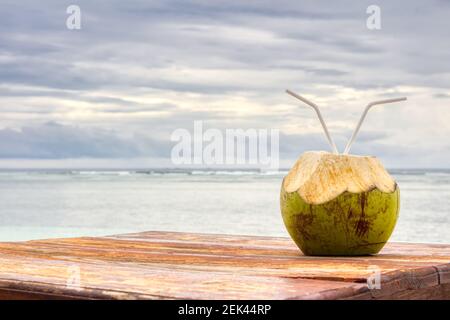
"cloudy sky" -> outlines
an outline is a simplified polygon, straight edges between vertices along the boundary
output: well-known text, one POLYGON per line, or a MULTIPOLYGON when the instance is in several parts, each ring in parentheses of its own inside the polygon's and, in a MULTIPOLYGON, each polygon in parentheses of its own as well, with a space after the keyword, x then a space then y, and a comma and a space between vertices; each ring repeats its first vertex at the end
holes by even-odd
POLYGON ((409 101, 375 108, 371 111, 352 150, 355 154, 371 154, 380 157, 388 167, 450 167, 450 18, 450 1, 210 1, 118 1, 15 1, 2 0, 0 9, 0 167, 159 166, 170 165, 171 133, 178 128, 193 129, 193 120, 203 120, 205 128, 279 129, 282 165, 288 166, 305 150, 325 150, 329 148, 313 111, 303 107, 283 91, 288 88, 300 93, 319 104, 333 136, 342 151, 364 107, 369 101, 406 95, 409 101), (70 30, 66 27, 67 7, 76 3, 81 9, 81 30, 70 30), (370 30, 366 27, 367 7, 376 3, 381 9, 381 30, 370 30))

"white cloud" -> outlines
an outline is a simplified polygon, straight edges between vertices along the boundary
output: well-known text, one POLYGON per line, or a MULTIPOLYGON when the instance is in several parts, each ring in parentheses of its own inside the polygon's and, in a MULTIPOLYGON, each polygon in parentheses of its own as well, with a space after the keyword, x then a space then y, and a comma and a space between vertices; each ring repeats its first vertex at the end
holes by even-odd
MULTIPOLYGON (((448 39, 450 5, 441 1, 411 1, 406 4, 380 0, 382 29, 372 32, 365 27, 366 9, 371 2, 280 1, 276 6, 270 1, 247 2, 237 1, 134 1, 130 3, 119 1, 79 1, 83 19, 81 31, 70 31, 65 28, 65 6, 59 1, 48 1, 45 6, 33 1, 26 1, 20 7, 13 1, 5 1, 0 12, 0 108, 2 135, 16 129, 16 140, 0 141, 25 158, 54 157, 132 157, 151 156, 147 148, 163 157, 170 148, 170 133, 177 128, 191 128, 193 120, 202 120, 218 128, 280 128, 290 145, 282 147, 284 156, 289 159, 310 148, 327 148, 314 114, 283 93, 286 88, 301 92, 319 104, 340 148, 344 146, 365 104, 371 100, 407 95, 408 103, 382 107, 371 111, 353 150, 380 156, 390 165, 410 167, 419 166, 448 167, 450 126, 449 122, 450 46, 448 39), (44 142, 34 139, 41 129, 43 140, 50 121, 61 124, 60 130, 79 130, 78 134, 86 138, 86 144, 75 145, 67 155, 63 143, 53 142, 62 152, 42 150, 44 142), (102 132, 104 139, 88 146, 87 132, 102 132), (108 154, 111 143, 123 146, 108 154)), ((0 157, 10 157, 5 150, 0 157)))

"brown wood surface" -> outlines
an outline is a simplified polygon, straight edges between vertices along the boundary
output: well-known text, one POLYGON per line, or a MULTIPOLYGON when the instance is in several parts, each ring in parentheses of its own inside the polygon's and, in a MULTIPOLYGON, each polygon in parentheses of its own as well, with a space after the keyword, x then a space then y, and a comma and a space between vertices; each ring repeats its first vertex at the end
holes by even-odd
POLYGON ((0 299, 71 299, 75 298, 92 299, 450 299, 450 245, 434 244, 390 243, 377 256, 351 257, 304 257, 289 238, 260 237, 163 232, 143 232, 139 233, 102 237, 89 237, 0 243, 0 299), (379 270, 381 274, 381 289, 368 289, 367 279, 375 270, 379 270))

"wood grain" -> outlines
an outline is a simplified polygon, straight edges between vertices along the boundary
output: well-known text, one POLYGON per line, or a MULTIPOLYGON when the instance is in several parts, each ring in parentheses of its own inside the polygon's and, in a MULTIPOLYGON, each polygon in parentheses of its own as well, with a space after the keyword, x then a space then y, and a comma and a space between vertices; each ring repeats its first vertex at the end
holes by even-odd
POLYGON ((390 243, 377 256, 353 257, 304 257, 290 239, 284 238, 161 232, 144 232, 102 237, 89 237, 0 243, 0 299, 214 299, 446 299, 450 299, 450 245, 434 244, 390 243), (380 272, 381 289, 368 289, 367 280, 376 271, 380 272))

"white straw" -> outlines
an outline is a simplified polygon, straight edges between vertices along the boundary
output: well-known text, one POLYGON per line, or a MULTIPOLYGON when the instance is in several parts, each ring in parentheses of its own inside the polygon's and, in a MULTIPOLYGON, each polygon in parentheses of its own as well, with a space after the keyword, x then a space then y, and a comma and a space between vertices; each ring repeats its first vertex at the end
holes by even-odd
POLYGON ((312 107, 315 110, 320 121, 328 141, 332 149, 335 154, 339 154, 338 150, 328 131, 327 127, 324 121, 318 106, 305 98, 301 96, 296 94, 289 90, 286 90, 287 93, 305 103, 312 107))
POLYGON ((391 103, 396 102, 403 101, 407 100, 406 96, 401 98, 389 99, 385 100, 375 101, 368 104, 365 109, 353 133, 349 141, 346 146, 344 151, 343 154, 348 154, 352 145, 354 141, 367 114, 370 108, 376 105, 391 103))

